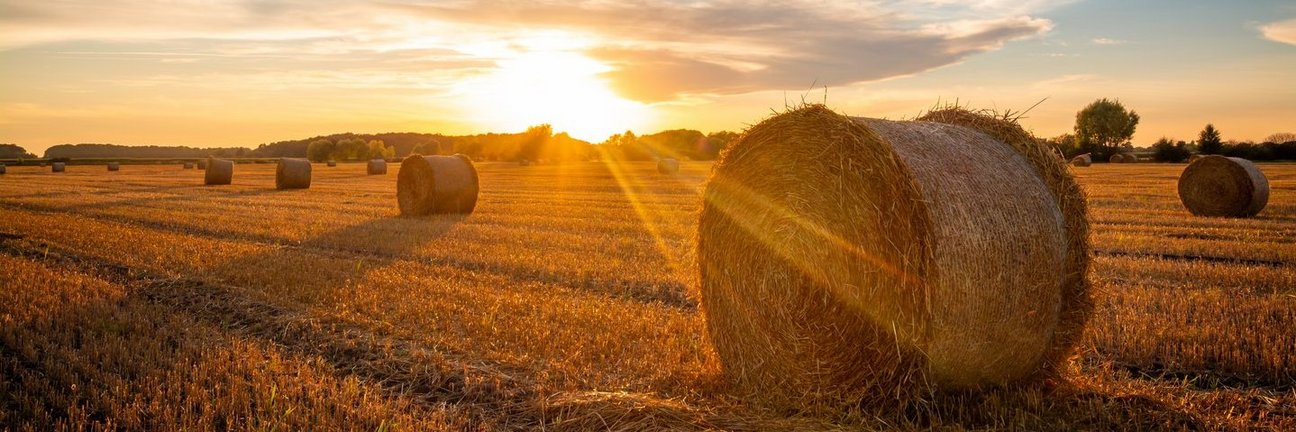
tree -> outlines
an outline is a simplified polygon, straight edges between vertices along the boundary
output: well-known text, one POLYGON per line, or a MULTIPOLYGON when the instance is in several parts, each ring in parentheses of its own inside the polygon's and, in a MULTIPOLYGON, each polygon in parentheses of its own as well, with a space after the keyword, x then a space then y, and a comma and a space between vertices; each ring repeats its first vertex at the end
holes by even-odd
POLYGON ((317 140, 310 143, 307 148, 307 158, 312 161, 319 162, 325 161, 331 158, 336 149, 334 142, 327 140, 317 140))
POLYGON ((1046 143, 1050 146, 1055 149, 1066 158, 1071 158, 1081 153, 1077 145, 1077 141, 1075 136, 1071 134, 1063 134, 1046 140, 1046 143))
POLYGON ((385 145, 384 141, 375 139, 376 140, 370 140, 367 145, 367 152, 364 156, 365 159, 376 159, 380 158, 385 159, 394 157, 395 153, 394 147, 389 147, 385 145))
POLYGON ((1107 160, 1124 145, 1128 144, 1134 133, 1140 118, 1138 114, 1131 110, 1127 110, 1118 100, 1113 101, 1103 98, 1092 103, 1077 113, 1075 129, 1077 144, 1080 152, 1092 154, 1095 160, 1107 160))
POLYGON ((15 144, 0 144, 0 159, 11 159, 32 158, 36 158, 36 156, 30 153, 22 147, 15 144))
POLYGON ((1199 133, 1198 146, 1199 153, 1211 155, 1223 153, 1223 144, 1220 133, 1212 124, 1207 124, 1204 129, 1199 133))
POLYGON ((1296 142, 1296 133, 1286 132, 1281 132, 1272 134, 1265 139, 1265 142, 1280 144, 1290 142, 1296 142))
POLYGON ((1170 139, 1163 137, 1152 145, 1153 155, 1153 159, 1160 162, 1181 162, 1189 158, 1191 153, 1187 147, 1187 143, 1183 141, 1174 142, 1170 139))
POLYGON ((731 131, 718 131, 707 135, 708 144, 708 148, 704 150, 705 159, 716 159, 720 153, 738 138, 739 134, 731 131))

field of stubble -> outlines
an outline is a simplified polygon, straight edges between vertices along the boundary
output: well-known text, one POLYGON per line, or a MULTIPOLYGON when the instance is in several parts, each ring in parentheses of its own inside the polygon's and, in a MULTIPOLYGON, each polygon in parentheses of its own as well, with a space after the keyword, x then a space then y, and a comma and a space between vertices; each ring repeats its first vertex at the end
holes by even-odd
POLYGON ((1173 429, 1296 429, 1296 165, 1261 165, 1274 188, 1269 206, 1254 220, 1193 218, 1179 204, 1173 184, 1184 165, 1134 164, 1075 169, 1090 201, 1098 311, 1066 381, 1045 389, 947 395, 903 413, 864 411, 838 414, 769 412, 730 395, 699 311, 692 247, 701 190, 710 165, 687 162, 679 176, 657 175, 651 164, 539 166, 481 163, 481 199, 471 217, 397 218, 394 168, 387 176, 365 176, 363 164, 317 165, 311 190, 274 191, 274 165, 238 165, 232 186, 203 187, 200 171, 171 166, 127 166, 112 174, 100 166, 70 166, 64 175, 33 167, 12 167, 0 179, 0 429, 263 430, 736 429, 740 430, 864 428, 1173 429))

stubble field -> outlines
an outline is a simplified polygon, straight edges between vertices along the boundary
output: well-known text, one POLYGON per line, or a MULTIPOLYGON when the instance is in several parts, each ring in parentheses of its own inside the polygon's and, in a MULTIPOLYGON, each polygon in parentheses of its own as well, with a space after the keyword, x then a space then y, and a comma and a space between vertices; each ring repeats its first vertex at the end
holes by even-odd
POLYGON ((861 428, 1176 429, 1296 429, 1296 165, 1260 165, 1273 186, 1269 206, 1255 219, 1192 218, 1180 205, 1173 185, 1184 165, 1128 164, 1074 169, 1089 198, 1098 310, 1064 382, 1037 389, 944 395, 903 412, 771 412, 731 393, 707 336, 698 296, 692 248, 701 191, 711 165, 687 162, 678 176, 661 175, 648 163, 521 166, 481 162, 481 196, 475 212, 467 217, 399 218, 395 198, 396 165, 386 176, 366 176, 363 164, 317 165, 310 190, 275 191, 273 165, 238 165, 232 186, 202 187, 201 171, 171 166, 126 166, 112 174, 100 166, 70 166, 64 175, 35 167, 12 167, 0 179, 0 429, 302 430, 697 429, 765 430, 861 428))

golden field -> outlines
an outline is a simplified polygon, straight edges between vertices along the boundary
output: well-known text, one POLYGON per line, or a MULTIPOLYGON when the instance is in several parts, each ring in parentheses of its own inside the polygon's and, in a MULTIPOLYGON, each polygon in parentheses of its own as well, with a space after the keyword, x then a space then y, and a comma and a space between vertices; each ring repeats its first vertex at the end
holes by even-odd
POLYGON ((732 395, 709 341, 699 303, 692 241, 709 163, 685 162, 679 175, 659 175, 651 163, 522 166, 480 162, 481 196, 472 216, 397 217, 394 164, 386 176, 366 176, 364 164, 316 165, 310 190, 274 191, 274 165, 238 165, 232 186, 202 187, 202 171, 170 166, 123 166, 120 172, 106 172, 103 166, 70 166, 64 175, 35 167, 10 167, 0 186, 0 429, 315 430, 637 430, 1028 429, 1296 429, 1296 165, 1261 164, 1273 187, 1269 206, 1255 219, 1194 218, 1180 205, 1174 187, 1183 164, 1102 165, 1073 169, 1089 198, 1098 310, 1065 380, 1042 388, 946 395, 905 412, 772 412, 732 395))

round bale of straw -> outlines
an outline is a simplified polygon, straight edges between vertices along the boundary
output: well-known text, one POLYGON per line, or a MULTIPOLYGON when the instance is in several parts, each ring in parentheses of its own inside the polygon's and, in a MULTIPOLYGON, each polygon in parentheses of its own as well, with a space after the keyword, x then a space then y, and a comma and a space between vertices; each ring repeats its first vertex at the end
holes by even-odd
POLYGON ((1070 165, 1078 167, 1089 167, 1092 163, 1092 158, 1090 154, 1083 154, 1075 157, 1071 160, 1070 165))
POLYGON ((205 173, 204 180, 206 185, 231 185, 234 168, 234 161, 210 158, 207 161, 207 168, 205 173))
POLYGON ((277 189, 305 189, 310 187, 312 165, 309 160, 296 158, 281 158, 278 162, 276 169, 276 174, 275 183, 277 189))
POLYGON ((367 162, 367 175, 383 175, 387 174, 387 164, 386 160, 382 159, 373 159, 367 162))
POLYGON ((337 166, 337 162, 334 160, 331 159, 326 161, 326 163, 328 167, 335 167, 337 166))
POLYGON ((531 161, 525 158, 521 158, 518 162, 520 166, 527 166, 531 165, 531 161))
POLYGON ((1093 309, 1086 273, 1089 260, 1084 196, 1062 162, 1014 122, 960 109, 934 111, 912 122, 845 117, 817 104, 768 118, 750 129, 721 156, 706 187, 697 240, 702 302, 710 334, 725 370, 742 392, 770 404, 795 407, 817 400, 857 403, 906 403, 938 389, 969 389, 1034 382, 1053 377, 1072 352, 1093 309))
POLYGON ((111 162, 107 163, 107 171, 113 172, 118 171, 120 170, 120 166, 119 162, 111 162))
POLYGON ((201 159, 196 162, 197 169, 204 170, 207 168, 207 162, 205 159, 201 159))
POLYGON ((1194 162, 1200 159, 1206 155, 1196 154, 1192 154, 1188 159, 1188 163, 1194 162))
POLYGON ((6 174, 7 169, 5 164, 4 163, 0 163, 0 174, 6 174))
POLYGON ((478 175, 471 159, 461 153, 450 156, 424 156, 415 154, 408 157, 402 161, 398 175, 397 194, 401 214, 407 216, 454 213, 468 214, 473 211, 478 197, 479 185, 478 175))
POLYGON ((1211 155, 1202 157, 1188 165, 1178 180, 1178 193, 1184 206, 1193 214, 1199 216, 1232 217, 1250 217, 1259 213, 1267 204, 1270 190, 1267 178, 1254 163, 1246 159, 1211 155))
POLYGON ((671 158, 663 158, 658 161, 657 166, 658 172, 662 174, 671 174, 678 173, 680 165, 678 160, 671 158))
POLYGON ((182 165, 184 170, 185 169, 194 169, 196 165, 192 162, 184 162, 182 165))
POLYGON ((1108 162, 1111 163, 1125 163, 1127 162, 1125 154, 1121 153, 1117 153, 1110 156, 1108 162))
POLYGON ((52 172, 58 173, 61 172, 65 172, 66 168, 66 166, 64 162, 54 162, 52 165, 52 172))

